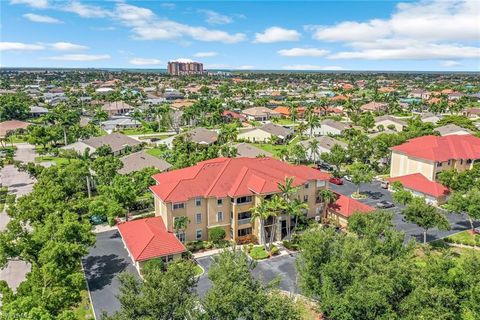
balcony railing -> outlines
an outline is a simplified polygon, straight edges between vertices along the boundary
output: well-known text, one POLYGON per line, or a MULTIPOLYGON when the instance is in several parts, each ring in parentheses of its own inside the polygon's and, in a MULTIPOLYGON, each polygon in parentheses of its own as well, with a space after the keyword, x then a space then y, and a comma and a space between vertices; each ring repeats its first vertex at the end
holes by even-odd
POLYGON ((247 218, 245 219, 238 219, 238 225, 243 225, 252 223, 251 222, 251 218, 247 218))

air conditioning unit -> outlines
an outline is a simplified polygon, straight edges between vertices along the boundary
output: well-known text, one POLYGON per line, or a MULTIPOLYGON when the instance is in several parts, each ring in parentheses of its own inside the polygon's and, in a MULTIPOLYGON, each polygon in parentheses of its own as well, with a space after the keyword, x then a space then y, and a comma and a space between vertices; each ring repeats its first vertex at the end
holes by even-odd
POLYGON ((320 222, 321 218, 321 216, 315 216, 315 221, 320 222))

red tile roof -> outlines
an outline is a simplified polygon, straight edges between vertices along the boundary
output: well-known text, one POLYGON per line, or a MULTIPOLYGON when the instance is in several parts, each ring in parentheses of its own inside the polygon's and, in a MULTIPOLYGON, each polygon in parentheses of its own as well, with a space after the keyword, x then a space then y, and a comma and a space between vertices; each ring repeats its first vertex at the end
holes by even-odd
POLYGON ((183 202, 195 197, 213 197, 222 198, 227 196, 234 197, 278 192, 278 183, 283 183, 286 177, 294 177, 294 185, 299 186, 310 180, 328 180, 331 175, 305 166, 296 166, 271 158, 252 158, 241 157, 237 158, 218 158, 200 162, 195 166, 158 174, 153 176, 158 184, 149 188, 153 193, 165 202, 183 202))
POLYGON ((165 226, 161 217, 153 217, 151 218, 147 218, 135 220, 119 224, 118 229, 130 253, 135 261, 140 261, 170 255, 181 253, 187 250, 184 246, 176 237, 173 233, 167 231, 165 226))
POLYGON ((237 113, 237 112, 232 111, 228 110, 224 110, 223 112, 223 116, 231 116, 232 118, 239 119, 244 119, 245 117, 245 115, 237 113))
POLYGON ((366 204, 361 203, 361 202, 341 194, 337 194, 337 200, 333 203, 329 205, 329 209, 347 218, 358 212, 361 213, 368 213, 376 209, 366 204))
POLYGON ((5 136, 8 132, 21 129, 26 129, 31 123, 21 121, 17 120, 9 120, 1 122, 0 123, 0 136, 5 136))
POLYGON ((470 135, 460 135, 436 136, 430 135, 412 139, 403 144, 391 148, 392 150, 401 152, 410 156, 433 161, 447 161, 450 159, 480 159, 480 138, 470 135))
POLYGON ((392 178, 388 178, 387 181, 391 183, 396 181, 400 181, 405 188, 412 190, 417 191, 423 194, 430 195, 435 197, 439 197, 448 194, 449 192, 448 188, 439 183, 428 180, 425 176, 419 173, 414 173, 416 174, 411 174, 392 178))

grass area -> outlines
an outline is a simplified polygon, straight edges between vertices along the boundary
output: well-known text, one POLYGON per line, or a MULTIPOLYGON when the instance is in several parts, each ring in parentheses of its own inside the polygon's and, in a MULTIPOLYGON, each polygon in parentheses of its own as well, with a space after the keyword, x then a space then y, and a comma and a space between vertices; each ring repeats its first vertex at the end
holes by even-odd
POLYGON ((152 129, 148 128, 133 128, 131 129, 125 129, 120 131, 120 133, 127 135, 131 135, 148 134, 153 134, 155 133, 152 129))
POLYGON ((469 232, 469 230, 465 230, 467 231, 460 232, 452 235, 444 239, 446 243, 451 243, 467 245, 472 246, 480 246, 480 234, 476 234, 474 235, 469 232))
POLYGON ((75 319, 81 320, 88 319, 94 319, 93 311, 91 307, 88 291, 85 289, 81 291, 81 301, 77 307, 73 310, 75 315, 75 319))
POLYGON ((0 203, 0 212, 2 212, 4 208, 5 204, 4 203, 0 203))
MULTIPOLYGON (((273 122, 280 125, 292 125, 293 123, 294 122, 290 119, 286 118, 277 118, 279 119, 274 119, 273 122)), ((297 126, 299 124, 297 120, 296 123, 297 126)))
POLYGON ((159 158, 162 158, 162 155, 163 151, 161 149, 157 148, 148 148, 150 149, 146 149, 146 152, 151 155, 159 158))
POLYGON ((253 259, 258 260, 266 259, 269 257, 269 253, 267 252, 263 246, 255 246, 250 250, 249 254, 253 259))
POLYGON ((10 135, 12 136, 8 136, 8 138, 6 140, 7 144, 16 143, 22 143, 27 141, 27 136, 23 135, 10 135))
POLYGON ((275 145, 267 143, 253 143, 251 144, 265 151, 273 154, 274 155, 280 150, 284 148, 286 146, 280 145, 275 145))
POLYGON ((195 270, 195 276, 199 276, 203 274, 204 271, 202 267, 200 267, 197 263, 194 268, 195 270))
POLYGON ((64 165, 69 164, 71 160, 66 158, 50 156, 39 156, 35 158, 35 162, 39 163, 42 162, 48 161, 53 162, 57 165, 64 165))
POLYGON ((165 134, 153 134, 155 135, 151 135, 139 137, 140 140, 145 140, 154 138, 157 139, 161 140, 172 136, 173 135, 165 134))

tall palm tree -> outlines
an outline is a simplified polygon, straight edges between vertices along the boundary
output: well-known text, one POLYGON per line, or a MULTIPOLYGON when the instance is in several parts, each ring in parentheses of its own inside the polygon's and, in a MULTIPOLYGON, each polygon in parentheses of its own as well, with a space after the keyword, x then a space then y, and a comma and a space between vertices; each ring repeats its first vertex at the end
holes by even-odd
POLYGON ((174 229, 175 233, 177 236, 178 238, 178 233, 179 231, 183 232, 187 229, 189 222, 190 224, 190 219, 186 216, 179 216, 181 217, 176 217, 174 220, 174 229))
POLYGON ((316 163, 317 157, 319 157, 320 156, 318 148, 319 146, 319 142, 317 139, 313 138, 308 142, 308 149, 312 158, 314 163, 316 163))
POLYGON ((319 194, 322 200, 323 204, 323 223, 326 223, 328 219, 328 206, 333 203, 337 200, 337 196, 333 191, 326 189, 322 189, 319 194))
POLYGON ((268 218, 272 218, 272 223, 269 241, 269 253, 272 249, 273 245, 273 241, 275 237, 276 233, 278 218, 278 216, 282 214, 286 209, 286 206, 285 201, 282 197, 278 195, 275 195, 267 201, 267 214, 268 218))
MULTIPOLYGON (((298 222, 298 218, 303 215, 304 215, 305 210, 308 210, 308 204, 299 200, 300 199, 293 199, 291 202, 286 205, 286 210, 289 217, 293 216, 294 218, 295 216, 295 223, 294 228, 297 228, 298 222)), ((291 235, 291 229, 288 225, 287 232, 287 237, 290 241, 291 235)))
POLYGON ((293 123, 293 128, 292 126, 293 132, 294 135, 295 131, 295 126, 298 115, 298 111, 297 107, 293 104, 290 104, 288 108, 289 110, 290 116, 293 123))
POLYGON ((313 109, 313 106, 309 106, 306 111, 306 122, 307 126, 310 130, 310 137, 313 137, 313 131, 316 127, 320 127, 320 120, 318 116, 315 113, 313 109))
POLYGON ((252 225, 256 221, 258 220, 260 224, 260 231, 262 235, 263 240, 263 244, 266 251, 268 251, 266 235, 265 222, 268 219, 269 215, 268 200, 262 199, 260 203, 251 210, 251 219, 252 225))

